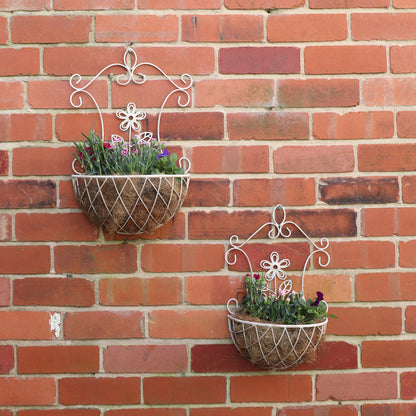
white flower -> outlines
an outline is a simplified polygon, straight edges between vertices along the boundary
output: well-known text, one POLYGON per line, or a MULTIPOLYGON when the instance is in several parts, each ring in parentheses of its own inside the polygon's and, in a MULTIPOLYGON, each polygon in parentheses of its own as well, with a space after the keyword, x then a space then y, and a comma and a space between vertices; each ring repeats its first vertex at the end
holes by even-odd
POLYGON ((128 103, 126 111, 122 110, 117 111, 116 115, 119 119, 123 120, 120 124, 120 130, 124 131, 131 130, 138 132, 141 130, 141 125, 140 120, 142 120, 146 117, 146 113, 141 111, 137 110, 135 103, 128 103))
POLYGON ((287 277, 287 273, 283 269, 288 267, 290 265, 290 261, 287 259, 283 259, 279 262, 279 254, 276 252, 272 252, 270 255, 270 261, 265 260, 261 261, 260 266, 267 271, 265 275, 266 280, 270 281, 275 279, 276 277, 283 281, 287 277))

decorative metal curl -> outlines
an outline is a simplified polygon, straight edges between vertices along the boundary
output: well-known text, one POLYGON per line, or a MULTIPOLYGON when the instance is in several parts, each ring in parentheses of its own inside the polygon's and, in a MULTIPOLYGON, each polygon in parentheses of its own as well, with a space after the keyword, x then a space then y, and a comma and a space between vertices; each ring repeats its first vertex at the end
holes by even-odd
MULTIPOLYGON (((327 250, 329 246, 329 242, 327 238, 321 238, 318 243, 314 242, 303 230, 299 225, 292 221, 286 221, 286 211, 280 203, 274 207, 272 214, 272 220, 262 225, 252 234, 241 243, 237 235, 232 235, 229 240, 230 247, 225 254, 225 260, 228 265, 234 265, 237 261, 237 252, 243 255, 249 267, 251 277, 254 279, 254 275, 251 261, 248 255, 244 250, 244 246, 266 227, 271 227, 267 234, 269 239, 274 240, 280 237, 284 238, 288 238, 293 234, 288 225, 295 227, 308 241, 312 245, 312 250, 307 257, 302 270, 301 291, 304 292, 304 277, 306 269, 310 259, 317 253, 318 258, 318 262, 321 267, 326 267, 330 261, 330 256, 327 250), (277 220, 279 212, 281 220, 277 220)), ((264 259, 260 263, 260 267, 266 270, 265 275, 266 286, 264 292, 270 294, 278 295, 279 290, 285 290, 286 293, 292 289, 292 283, 291 279, 287 279, 287 274, 285 270, 290 264, 289 259, 283 259, 279 260, 279 254, 275 251, 270 254, 270 261, 264 259), (278 279, 283 281, 278 285, 278 279)), ((230 310, 227 302, 227 309, 230 310)))

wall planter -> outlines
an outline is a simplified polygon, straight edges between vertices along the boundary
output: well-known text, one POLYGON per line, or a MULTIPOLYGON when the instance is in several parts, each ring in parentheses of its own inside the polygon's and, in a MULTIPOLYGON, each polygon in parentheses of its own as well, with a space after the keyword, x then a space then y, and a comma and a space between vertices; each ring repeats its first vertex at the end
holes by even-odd
POLYGON ((320 267, 328 266, 330 259, 327 249, 329 245, 328 239, 323 238, 317 243, 313 242, 297 224, 286 220, 286 212, 280 204, 273 209, 271 222, 266 223, 244 241, 240 242, 238 236, 234 235, 230 238, 230 247, 226 253, 226 262, 230 265, 236 264, 238 253, 248 262, 250 272, 246 277, 246 293, 240 304, 236 298, 230 299, 227 303, 229 329, 232 341, 242 356, 258 366, 280 370, 299 365, 304 361, 313 360, 317 348, 325 334, 328 318, 327 312, 328 308, 322 294, 317 291, 317 299, 305 299, 303 293, 305 271, 311 259, 316 253, 320 267), (249 257, 245 250, 245 245, 266 227, 270 228, 267 239, 289 238, 295 228, 308 241, 312 249, 305 259, 301 277, 301 291, 297 293, 292 290, 292 280, 287 278, 286 268, 291 265, 288 259, 279 259, 279 254, 275 251, 270 254, 270 259, 260 261, 260 267, 265 271, 263 276, 253 272, 253 268, 249 257), (282 217, 281 221, 276 220, 278 215, 282 217))
POLYGON ((170 220, 180 209, 187 193, 189 182, 190 161, 183 156, 176 162, 176 155, 169 153, 165 144, 160 141, 160 126, 163 110, 169 98, 174 94, 180 94, 177 103, 179 107, 187 107, 190 102, 189 90, 194 82, 189 74, 182 74, 179 82, 175 82, 158 67, 150 63, 137 63, 137 56, 133 49, 128 48, 124 55, 124 63, 111 64, 104 68, 92 79, 83 85, 79 74, 71 75, 70 84, 73 90, 70 97, 71 106, 78 109, 83 105, 82 94, 88 96, 94 104, 99 116, 101 128, 100 137, 93 132, 87 137, 88 141, 76 144, 79 153, 73 163, 74 174, 72 176, 75 196, 82 210, 91 221, 98 224, 111 234, 135 234, 150 233, 170 220), (123 73, 117 76, 115 81, 119 86, 134 85, 139 86, 147 82, 147 76, 140 71, 145 66, 156 70, 171 83, 172 89, 164 99, 157 117, 157 133, 155 138, 151 132, 141 132, 141 121, 146 118, 146 113, 137 109, 135 103, 129 102, 126 109, 117 111, 116 116, 121 120, 119 129, 127 134, 125 138, 115 134, 111 135, 111 141, 105 138, 103 117, 100 107, 92 94, 88 89, 96 79, 116 69, 122 69, 123 73), (147 159, 143 159, 144 155, 149 155, 147 159))

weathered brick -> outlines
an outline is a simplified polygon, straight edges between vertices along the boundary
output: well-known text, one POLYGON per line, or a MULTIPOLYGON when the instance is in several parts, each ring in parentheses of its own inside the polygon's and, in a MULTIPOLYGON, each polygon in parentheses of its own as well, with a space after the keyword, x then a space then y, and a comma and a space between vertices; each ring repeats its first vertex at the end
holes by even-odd
POLYGON ((100 416, 101 414, 100 410, 91 408, 87 409, 83 408, 62 408, 58 409, 54 406, 53 408, 33 409, 18 410, 18 416, 100 416))
POLYGON ((416 408, 416 403, 389 403, 377 404, 363 404, 361 408, 362 416, 378 416, 384 414, 391 416, 411 416, 415 412, 416 408))
POLYGON ((39 374, 72 373, 94 373, 99 371, 99 346, 74 346, 66 345, 64 346, 40 346, 18 347, 17 352, 18 374, 39 374))
POLYGON ((309 0, 309 7, 312 9, 323 9, 332 8, 336 9, 341 8, 341 9, 348 8, 374 8, 372 7, 388 8, 390 5, 390 0, 309 0))
POLYGON ((7 17, 1 16, 0 21, 0 42, 1 44, 5 44, 8 42, 9 38, 8 24, 8 20, 7 17))
POLYGON ((259 15, 205 15, 201 14, 199 15, 186 15, 182 16, 182 40, 186 42, 250 42, 262 41, 264 37, 263 16, 259 15))
POLYGON ((104 368, 106 372, 111 373, 173 373, 186 372, 188 365, 187 350, 185 345, 114 345, 107 347, 104 351, 104 368))
POLYGON ((326 270, 324 274, 307 274, 304 278, 304 293, 307 298, 313 298, 316 296, 316 292, 319 291, 324 294, 324 299, 328 302, 350 302, 352 299, 352 290, 351 277, 347 274, 330 274, 326 270))
POLYGON ((231 113, 227 115, 227 125, 228 135, 231 140, 304 140, 309 139, 309 117, 307 113, 289 112, 278 112, 256 113, 231 113))
POLYGON ((314 405, 310 406, 288 407, 284 407, 278 411, 277 416, 317 416, 321 415, 336 416, 358 416, 358 409, 353 405, 345 405, 340 404, 336 405, 314 405))
POLYGON ((177 9, 179 10, 184 9, 221 9, 221 0, 171 0, 138 0, 138 9, 177 9))
POLYGON ((271 416, 272 407, 251 407, 231 407, 199 408, 192 408, 190 415, 193 416, 271 416))
POLYGON ((12 311, 4 310, 0 310, 0 340, 45 340, 56 339, 54 333, 50 331, 49 319, 50 317, 47 312, 31 311, 20 311, 16 310, 12 311))
POLYGON ((87 0, 54 0, 53 6, 55 10, 104 10, 113 9, 117 10, 124 9, 134 9, 134 0, 94 0, 94 2, 87 0))
POLYGON ((182 302, 182 281, 180 278, 168 276, 170 277, 156 277, 144 279, 143 277, 123 278, 111 278, 101 279, 99 283, 100 297, 100 304, 107 305, 174 305, 182 302))
POLYGON ((140 377, 115 377, 117 378, 103 377, 98 378, 90 377, 84 377, 82 378, 63 378, 58 381, 59 395, 59 402, 64 405, 69 405, 84 404, 88 405, 93 404, 121 404, 125 405, 132 404, 141 404, 141 381, 140 377))
POLYGON ((0 81, 0 88, 2 92, 0 98, 0 109, 5 109, 9 110, 14 109, 20 109, 24 107, 24 86, 23 82, 17 81, 0 81))
POLYGON ((165 404, 204 403, 224 403, 226 398, 226 381, 225 377, 215 376, 188 376, 186 377, 155 377, 145 378, 143 386, 144 400, 145 404, 165 404))
POLYGON ((271 9, 296 8, 301 7, 305 4, 305 0, 251 0, 243 3, 238 0, 225 0, 225 7, 229 9, 271 9))
POLYGON ((359 92, 359 84, 358 80, 350 79, 309 79, 305 80, 295 79, 286 79, 277 81, 277 96, 279 104, 283 107, 299 108, 308 107, 352 107, 358 105, 360 101, 359 92))
POLYGON ((416 247, 416 240, 411 240, 407 241, 400 241, 399 244, 399 266, 407 268, 416 266, 416 259, 414 255, 414 254, 416 247))
POLYGON ((393 0, 393 6, 396 8, 416 8, 416 4, 414 0, 393 0))
POLYGON ((105 415, 108 416, 187 416, 186 409, 182 408, 175 408, 169 407, 165 408, 159 407, 149 407, 147 408, 128 408, 114 409, 106 411, 105 415))
POLYGON ((346 145, 322 146, 319 145, 315 146, 282 146, 273 152, 274 171, 277 173, 303 173, 338 172, 351 172, 354 168, 354 151, 352 146, 346 145))
POLYGON ((416 397, 416 373, 414 372, 404 372, 400 374, 400 398, 403 399, 408 400, 415 399, 416 397))
POLYGON ((184 206, 198 207, 202 206, 206 207, 211 206, 228 206, 230 201, 230 180, 228 179, 217 178, 213 179, 207 178, 193 178, 190 184, 186 198, 184 202, 184 206))
POLYGON ((11 286, 10 279, 6 277, 4 278, 0 278, 0 306, 9 306, 11 298, 11 289, 10 291, 11 286))
POLYGON ((6 374, 10 372, 13 368, 14 366, 14 349, 12 345, 1 345, 0 348, 0 374, 6 374))
POLYGON ((11 48, 2 48, 0 51, 0 61, 9 63, 0 68, 0 75, 3 76, 30 75, 37 75, 40 71, 40 63, 39 48, 23 48, 19 49, 11 48))
POLYGON ((0 258, 2 259, 0 263, 0 274, 24 274, 29 273, 31 274, 50 273, 50 248, 47 246, 15 245, 9 246, 0 246, 0 258))
POLYGON ((31 141, 47 141, 52 139, 52 115, 47 114, 15 113, 17 114, 0 114, 0 142, 31 141))
POLYGON ((403 176, 402 179, 402 196, 403 202, 408 203, 415 203, 416 201, 416 176, 403 176))
POLYGON ((8 174, 9 168, 9 156, 7 151, 0 151, 0 175, 4 176, 8 174))
POLYGON ((403 138, 412 138, 416 136, 416 125, 415 120, 416 112, 412 111, 399 111, 396 118, 397 124, 397 133, 398 137, 403 138))
POLYGON ((92 281, 80 278, 39 278, 29 277, 31 278, 17 279, 13 280, 13 301, 14 305, 48 305, 71 306, 92 306, 95 302, 94 285, 92 281))
POLYGON ((79 208, 79 205, 76 200, 75 197, 72 181, 70 180, 63 180, 59 182, 59 208, 79 208))
POLYGON ((45 181, 29 180, 9 180, 7 181, 0 181, 0 192, 1 196, 0 203, 0 208, 6 209, 21 208, 28 208, 32 209, 41 208, 50 208, 56 206, 56 183, 49 180, 45 181))
POLYGON ((11 11, 18 10, 31 11, 50 10, 50 0, 0 0, 0 10, 11 11))
POLYGON ((96 29, 95 40, 98 42, 125 42, 126 38, 131 42, 172 42, 178 40, 178 17, 174 15, 164 15, 160 16, 152 15, 132 15, 123 14, 105 15, 96 15, 96 29))
POLYGON ((89 33, 92 21, 91 17, 79 15, 75 16, 53 15, 20 15, 12 17, 11 24, 11 34, 13 43, 59 43, 63 42, 78 43, 89 42, 89 33), (41 26, 42 30, 38 30, 41 26))
POLYGON ((393 372, 374 372, 370 373, 333 374, 318 374, 316 384, 317 400, 369 400, 392 399, 397 398, 398 389, 397 382, 397 375, 393 372))
POLYGON ((410 340, 386 340, 384 341, 364 341, 362 344, 362 354, 361 359, 363 367, 379 368, 394 367, 415 367, 416 358, 414 354, 414 350, 416 346, 416 341, 410 340))
POLYGON ((288 74, 300 72, 300 52, 299 48, 289 47, 233 47, 229 48, 221 48, 219 51, 219 72, 225 74, 288 74))
POLYGON ((411 78, 406 77, 394 78, 378 78, 368 78, 362 81, 362 103, 368 106, 380 106, 403 105, 409 106, 410 105, 415 105, 416 101, 414 96, 416 89, 416 81, 411 78))
POLYGON ((313 116, 313 137, 318 140, 327 139, 331 140, 336 139, 342 140, 371 139, 393 137, 394 133, 394 114, 389 111, 371 111, 369 112, 350 112, 341 115, 337 113, 315 113, 313 116))
POLYGON ((16 377, 0 377, 0 405, 5 406, 33 406, 52 405, 55 403, 56 393, 56 389, 55 380, 51 378, 37 377, 24 378, 16 377))
POLYGON ((267 38, 269 42, 280 42, 327 41, 346 40, 348 32, 346 14, 311 14, 281 14, 268 16, 267 23, 267 38))
POLYGON ((141 338, 143 337, 143 313, 138 311, 88 311, 84 312, 69 312, 65 314, 64 329, 65 339, 84 339, 141 338))

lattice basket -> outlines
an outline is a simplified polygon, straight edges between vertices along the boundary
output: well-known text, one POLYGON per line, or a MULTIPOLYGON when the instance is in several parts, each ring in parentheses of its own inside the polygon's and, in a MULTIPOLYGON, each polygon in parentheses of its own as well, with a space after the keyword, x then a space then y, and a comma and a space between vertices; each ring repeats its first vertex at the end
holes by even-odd
POLYGON ((240 315, 236 315, 242 319, 232 315, 228 315, 228 325, 232 340, 242 357, 261 367, 271 368, 282 370, 295 366, 305 361, 312 361, 315 357, 315 353, 318 346, 325 334, 327 322, 327 318, 324 322, 306 325, 285 325, 250 321, 241 318, 250 318, 240 315))
POLYGON ((186 195, 189 184, 189 175, 143 175, 121 176, 73 175, 73 182, 76 198, 83 212, 88 216, 91 221, 100 225, 110 234, 136 234, 149 233, 163 225, 173 217, 181 207, 186 195))

